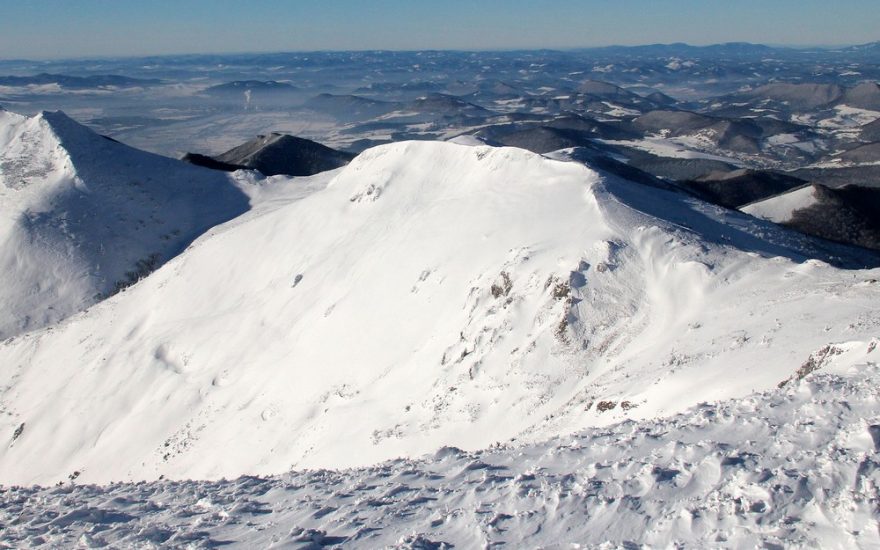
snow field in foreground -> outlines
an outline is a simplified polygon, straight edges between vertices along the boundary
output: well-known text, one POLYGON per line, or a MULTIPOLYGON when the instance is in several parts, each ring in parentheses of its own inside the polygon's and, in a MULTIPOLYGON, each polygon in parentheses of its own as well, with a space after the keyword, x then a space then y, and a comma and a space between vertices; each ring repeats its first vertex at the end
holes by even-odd
POLYGON ((7 487, 0 490, 0 516, 5 543, 15 547, 140 547, 195 548, 315 548, 326 546, 377 548, 473 548, 508 543, 517 547, 692 548, 875 548, 880 544, 878 502, 880 432, 878 366, 865 364, 842 375, 816 373, 773 390, 713 404, 701 404, 669 419, 625 422, 527 446, 501 446, 473 453, 447 447, 419 460, 399 459, 362 469, 301 471, 273 477, 247 477, 217 481, 163 481, 102 486, 62 484, 56 487, 7 487))

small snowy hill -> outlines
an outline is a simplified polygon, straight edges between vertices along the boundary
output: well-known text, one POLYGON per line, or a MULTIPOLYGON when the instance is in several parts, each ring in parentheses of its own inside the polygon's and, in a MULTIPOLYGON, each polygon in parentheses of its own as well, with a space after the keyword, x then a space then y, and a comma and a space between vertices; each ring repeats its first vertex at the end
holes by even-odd
POLYGON ((819 201, 815 192, 817 188, 813 185, 805 185, 796 189, 788 191, 766 199, 742 206, 741 210, 754 216, 778 223, 790 222, 795 212, 811 207, 819 201))
POLYGON ((880 189, 850 185, 833 189, 820 184, 809 185, 760 201, 744 206, 741 210, 755 216, 782 224, 804 233, 843 243, 861 246, 869 249, 880 250, 880 189))
POLYGON ((765 222, 676 194, 603 175, 577 163, 555 161, 518 149, 411 141, 370 149, 335 174, 315 176, 310 185, 330 184, 300 200, 275 200, 213 231, 137 285, 48 330, 28 334, 0 346, 0 431, 11 438, 0 450, 0 482, 51 484, 77 474, 84 481, 235 476, 303 468, 365 465, 400 456, 416 456, 449 444, 473 451, 500 441, 538 441, 588 427, 670 414, 700 402, 746 395, 799 377, 816 368, 855 369, 874 359, 880 316, 880 271, 844 271, 812 257, 843 264, 865 261, 857 252, 822 244, 765 222))
POLYGON ((0 306, 0 339, 45 326, 83 309, 140 278, 183 250, 193 239, 211 227, 249 209, 249 201, 227 176, 134 149, 97 134, 59 112, 46 112, 29 118, 0 110, 0 306))

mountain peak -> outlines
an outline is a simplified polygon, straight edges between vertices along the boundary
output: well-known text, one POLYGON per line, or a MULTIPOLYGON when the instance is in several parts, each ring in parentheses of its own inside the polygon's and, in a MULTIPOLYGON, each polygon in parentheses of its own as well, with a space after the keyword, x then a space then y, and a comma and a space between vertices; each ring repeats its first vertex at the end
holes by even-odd
POLYGON ((836 360, 844 367, 863 359, 871 327, 844 328, 874 287, 852 286, 825 315, 832 332, 810 330, 816 290, 830 283, 854 285, 853 278, 819 261, 806 261, 812 241, 754 218, 598 172, 580 163, 557 161, 519 149, 432 142, 400 142, 367 150, 346 167, 315 180, 328 183, 300 200, 278 202, 199 240, 179 258, 110 301, 36 339, 24 338, 0 347, 0 364, 26 365, 22 379, 40 379, 39 385, 11 396, 8 406, 28 411, 27 433, 0 453, 3 481, 50 483, 76 469, 88 480, 214 477, 285 471, 294 467, 344 467, 431 452, 444 445, 476 450, 497 441, 544 439, 589 426, 668 413, 705 400, 739 396, 787 380, 812 351, 842 338, 855 342, 836 360), (767 307, 785 308, 785 324, 776 324, 767 307), (85 393, 75 419, 66 404, 85 393), (769 358, 766 365, 751 369, 755 353, 769 358), (227 453, 213 452, 232 440, 238 444, 227 453), (772 349, 762 343, 761 336, 774 339, 772 349), (747 335, 738 322, 750 318, 747 335), (706 378, 726 380, 707 387, 706 378))
POLYGON ((73 119, 64 112, 60 110, 50 111, 44 110, 34 116, 35 120, 44 122, 58 138, 64 142, 65 146, 71 146, 73 147, 85 145, 81 141, 95 140, 102 137, 86 126, 73 119))
POLYGON ((0 116, 0 184, 8 190, 0 199, 4 219, 0 224, 0 301, 0 339, 57 322, 134 282, 177 254, 206 228, 246 211, 249 202, 240 189, 224 175, 187 165, 179 161, 140 151, 101 136, 59 111, 44 111, 30 118, 5 111, 0 116))
POLYGON ((294 176, 306 176, 341 167, 348 163, 355 155, 332 149, 311 140, 277 132, 261 135, 216 157, 216 161, 230 165, 258 170, 268 176, 282 174, 294 176))

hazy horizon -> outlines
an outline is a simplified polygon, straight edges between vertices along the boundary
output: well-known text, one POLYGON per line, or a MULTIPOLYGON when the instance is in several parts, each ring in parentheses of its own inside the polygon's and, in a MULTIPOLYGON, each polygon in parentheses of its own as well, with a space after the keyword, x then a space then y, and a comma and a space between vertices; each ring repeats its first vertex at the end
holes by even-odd
POLYGON ((854 45, 877 41, 880 17, 873 2, 866 0, 848 0, 831 5, 814 0, 766 2, 746 0, 733 4, 718 1, 670 0, 634 0, 624 3, 596 0, 545 2, 487 0, 477 5, 459 0, 450 0, 443 5, 407 3, 400 0, 380 0, 367 4, 344 0, 322 5, 274 0, 245 4, 228 0, 155 1, 151 2, 84 0, 75 4, 58 0, 36 0, 5 7, 0 42, 0 59, 46 60, 71 58, 326 51, 408 51, 431 50, 475 51, 552 49, 565 50, 610 46, 686 43, 697 46, 732 42, 742 42, 794 47, 854 45))
POLYGON ((81 61, 111 59, 130 59, 185 56, 235 56, 289 54, 352 53, 386 52, 401 53, 434 52, 466 53, 519 52, 542 51, 572 52, 608 48, 637 48, 641 47, 682 45, 695 48, 741 44, 791 50, 830 49, 852 47, 880 42, 880 40, 865 42, 847 42, 835 44, 787 44, 735 41, 701 43, 679 42, 668 42, 636 43, 629 44, 617 43, 602 44, 589 46, 554 47, 464 48, 429 48, 415 49, 409 48, 315 49, 286 49, 207 51, 200 52, 186 51, 146 54, 63 55, 50 57, 27 56, 15 57, 0 57, 0 61, 29 61, 38 62, 81 61))

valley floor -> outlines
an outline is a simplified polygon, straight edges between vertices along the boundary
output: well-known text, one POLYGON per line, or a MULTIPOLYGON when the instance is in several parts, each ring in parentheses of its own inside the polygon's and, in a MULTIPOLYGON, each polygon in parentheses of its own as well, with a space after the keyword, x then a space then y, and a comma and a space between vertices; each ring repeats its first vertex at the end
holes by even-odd
POLYGON ((219 481, 161 481, 93 486, 70 483, 53 487, 0 487, 0 547, 188 547, 315 548, 324 546, 422 548, 467 548, 500 546, 568 548, 594 547, 875 548, 880 544, 878 496, 880 453, 880 368, 868 363, 843 374, 813 374, 777 389, 739 399, 698 406, 672 418, 619 424, 524 447, 499 446, 474 454, 447 447, 424 459, 390 461, 373 467, 340 471, 321 470, 219 481))

